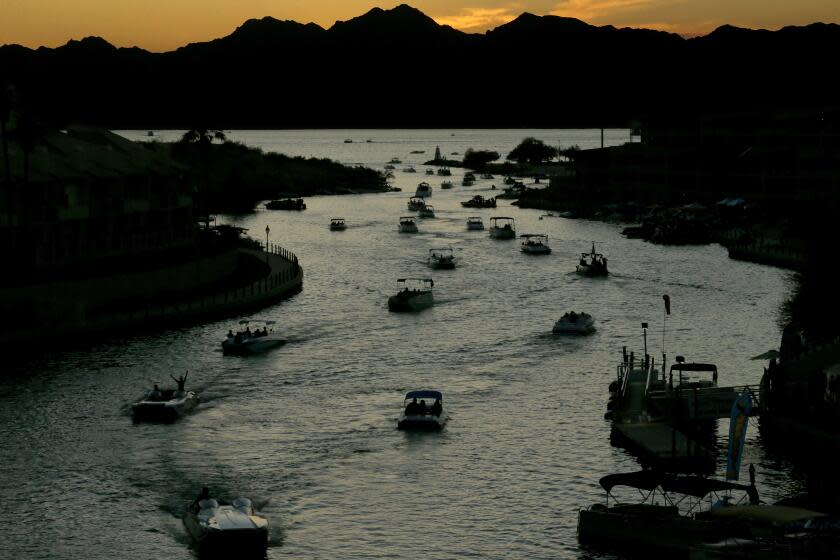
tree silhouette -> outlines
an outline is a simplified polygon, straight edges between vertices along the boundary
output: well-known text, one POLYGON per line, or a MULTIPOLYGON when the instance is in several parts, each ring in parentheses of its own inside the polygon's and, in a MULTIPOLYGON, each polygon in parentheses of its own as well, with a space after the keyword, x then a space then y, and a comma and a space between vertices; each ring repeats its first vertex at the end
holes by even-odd
POLYGON ((11 184, 11 178, 10 159, 8 147, 7 124, 11 116, 12 96, 10 86, 3 84, 0 88, 0 144, 2 144, 2 148, 4 167, 4 177, 7 185, 11 184))
POLYGON ((463 162, 464 167, 472 169, 481 170, 490 162, 497 160, 501 157, 498 152, 486 150, 473 150, 472 148, 468 148, 464 153, 463 162))
POLYGON ((547 145, 541 140, 531 137, 527 137, 512 151, 508 154, 507 159, 523 163, 538 164, 551 159, 557 155, 557 149, 547 145))
POLYGON ((205 227, 209 228, 210 219, 205 202, 205 198, 209 196, 210 189, 209 180, 209 163, 210 159, 209 155, 213 141, 218 140, 223 143, 227 140, 226 136, 223 131, 204 128, 197 128, 186 131, 180 140, 184 144, 191 144, 197 146, 202 178, 202 192, 197 194, 196 204, 201 215, 205 217, 205 227))

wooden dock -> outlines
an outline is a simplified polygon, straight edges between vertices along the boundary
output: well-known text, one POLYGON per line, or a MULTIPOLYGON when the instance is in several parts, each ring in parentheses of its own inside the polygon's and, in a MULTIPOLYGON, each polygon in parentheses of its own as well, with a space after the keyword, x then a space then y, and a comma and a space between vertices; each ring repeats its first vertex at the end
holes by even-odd
POLYGON ((684 433, 667 424, 659 422, 655 423, 617 423, 613 425, 611 439, 613 444, 626 449, 638 457, 644 467, 657 468, 673 472, 709 473, 715 471, 715 459, 710 450, 684 433))

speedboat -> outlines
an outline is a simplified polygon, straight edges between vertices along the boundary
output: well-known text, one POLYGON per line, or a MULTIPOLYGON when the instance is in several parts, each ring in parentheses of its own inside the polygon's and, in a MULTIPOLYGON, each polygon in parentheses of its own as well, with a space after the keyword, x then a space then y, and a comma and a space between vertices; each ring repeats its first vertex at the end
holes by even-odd
POLYGON ((424 205, 424 207, 420 209, 418 215, 422 218, 434 218, 435 216, 434 207, 430 205, 424 205))
POLYGON ((399 158, 395 157, 388 161, 389 164, 401 164, 402 162, 399 158))
POLYGON ((418 184, 415 194, 415 197, 426 198, 432 197, 432 188, 427 182, 422 182, 418 184))
POLYGON ((515 226, 515 222, 514 218, 508 217, 491 217, 489 232, 491 238, 498 239, 513 239, 516 237, 515 226))
POLYGON ((250 499, 244 498, 236 498, 228 505, 221 505, 214 499, 210 498, 198 501, 197 507, 189 509, 184 516, 183 522, 189 534, 198 545, 201 552, 216 552, 222 549, 238 553, 245 551, 259 552, 267 549, 269 524, 267 519, 257 514, 250 499))
POLYGON ((472 186, 475 182, 476 179, 474 174, 471 172, 466 172, 463 178, 462 182, 462 186, 472 186))
POLYGON ((442 167, 437 170, 437 175, 440 176, 451 176, 451 170, 446 167, 442 167))
POLYGON ((587 253, 581 253, 581 257, 576 269, 577 272, 586 276, 607 276, 609 273, 607 267, 607 259, 601 254, 595 252, 595 246, 593 241, 591 252, 587 253))
POLYGON ((385 170, 391 170, 389 171, 395 170, 395 166, 391 164, 386 164, 384 167, 385 170))
POLYGON ((468 218, 466 224, 468 230, 484 230, 484 225, 481 217, 475 216, 468 218))
POLYGON ((461 204, 463 207, 474 208, 496 208, 496 199, 492 197, 487 199, 480 195, 476 195, 468 201, 462 201, 461 204))
POLYGON ((433 169, 429 168, 428 168, 425 170, 425 174, 428 175, 435 175, 435 171, 433 169))
POLYGON ((443 181, 441 184, 441 189, 448 190, 448 189, 452 189, 454 185, 453 184, 451 181, 443 181))
POLYGON ((404 397, 404 408, 398 420, 397 427, 401 430, 432 431, 438 431, 444 428, 448 420, 448 416, 444 413, 442 402, 442 392, 430 390, 409 391, 404 397), (434 402, 430 406, 428 402, 434 402))
POLYGON ((434 248, 429 250, 429 256, 426 263, 432 268, 437 269, 455 269, 456 259, 451 248, 434 248))
POLYGON ((245 330, 238 330, 235 334, 231 329, 222 344, 223 355, 249 355, 262 353, 279 346, 285 344, 285 340, 268 328, 276 322, 274 321, 264 321, 242 320, 239 325, 245 325, 245 330), (258 328, 252 331, 250 327, 250 322, 265 323, 262 330, 258 328))
POLYGON ((420 197, 410 197, 407 204, 408 210, 413 211, 417 211, 425 207, 425 201, 420 197))
POLYGON ((351 139, 346 139, 345 138, 344 143, 353 143, 353 140, 351 139))
POLYGON ((416 173, 416 169, 412 166, 410 166, 405 168, 401 171, 408 173, 416 173))
POLYGON ((522 240, 520 248, 523 253, 534 255, 541 255, 550 254, 551 250, 547 243, 548 238, 547 235, 539 234, 524 234, 520 236, 522 240))
POLYGON ((338 218, 331 218, 330 225, 330 231, 342 231, 348 229, 344 218, 338 218))
POLYGON ((573 311, 565 314, 555 323, 552 332, 556 334, 589 334, 595 330, 595 322, 593 317, 586 313, 577 313, 573 311))
POLYGON ((159 421, 166 422, 173 421, 195 408, 200 400, 197 394, 192 391, 181 391, 174 389, 165 389, 157 391, 152 390, 141 400, 132 405, 132 413, 135 421, 159 421))
POLYGON ((409 312, 422 310, 434 304, 432 289, 434 285, 434 281, 429 278, 404 278, 398 280, 398 284, 399 288, 398 293, 392 296, 388 300, 388 305, 389 311, 409 312))
POLYGON ((400 233, 416 233, 419 231, 413 216, 402 216, 400 220, 398 228, 400 233))

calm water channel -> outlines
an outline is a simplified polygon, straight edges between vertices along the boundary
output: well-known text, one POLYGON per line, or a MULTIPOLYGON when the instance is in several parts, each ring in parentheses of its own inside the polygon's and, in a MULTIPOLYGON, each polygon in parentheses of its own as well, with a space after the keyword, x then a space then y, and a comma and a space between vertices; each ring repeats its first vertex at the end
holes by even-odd
MULTIPOLYGON (((623 344, 641 354, 641 321, 650 322, 649 345, 654 356, 662 353, 662 294, 673 300, 666 341, 667 353, 718 364, 722 383, 758 383, 763 363, 748 359, 778 345, 777 310, 788 288, 788 273, 774 268, 729 260, 721 246, 664 247, 622 238, 619 225, 541 216, 541 211, 519 209, 502 200, 497 210, 465 210, 458 203, 476 194, 490 195, 491 180, 440 191, 441 177, 425 177, 422 164, 440 146, 445 155, 471 147, 507 152, 528 134, 555 144, 597 146, 600 131, 235 131, 230 137, 264 149, 382 167, 392 156, 402 158, 394 181, 403 193, 309 198, 305 212, 265 211, 219 220, 244 226, 259 240, 270 225, 272 240, 297 253, 306 273, 303 292, 250 317, 275 320, 290 343, 266 355, 248 358, 222 357, 219 343, 236 319, 107 342, 76 351, 17 358, 4 366, 0 382, 0 527, 0 558, 192 558, 180 514, 203 483, 221 497, 250 496, 273 524, 268 558, 598 558, 576 545, 577 509, 603 499, 597 481, 602 475, 637 469, 634 458, 609 444, 609 423, 603 420, 608 389, 623 344), (186 371, 203 402, 197 412, 172 425, 132 425, 129 405, 153 381, 186 371), (404 391, 417 388, 442 389, 452 420, 441 434, 410 435, 394 429, 404 391), (485 233, 464 230, 469 215, 515 217, 518 233, 547 233, 553 253, 545 258, 522 255, 516 241, 493 241, 485 233), (437 305, 416 315, 388 313, 385 302, 401 277, 432 276, 437 305), (420 234, 397 234, 397 223, 418 181, 430 181, 437 218, 419 220, 420 234), (573 309, 594 314, 599 331, 584 338, 553 336, 550 329, 560 314, 573 309), (573 274, 577 254, 593 243, 610 258, 609 279, 586 279, 573 274), (429 247, 452 246, 461 264, 456 270, 431 272, 424 263, 429 247), (334 215, 348 219, 346 232, 329 232, 327 225, 334 215), (417 175, 399 171, 408 164, 417 165, 417 175)), ((756 463, 762 498, 770 501, 797 489, 788 481, 791 466, 765 453, 753 425, 743 460, 756 463)), ((608 144, 627 141, 627 131, 607 131, 608 144)), ((145 132, 125 132, 128 137, 145 140, 145 132)), ((459 186, 463 171, 453 170, 452 180, 459 186)), ((176 132, 160 132, 157 138, 176 138, 176 132)))

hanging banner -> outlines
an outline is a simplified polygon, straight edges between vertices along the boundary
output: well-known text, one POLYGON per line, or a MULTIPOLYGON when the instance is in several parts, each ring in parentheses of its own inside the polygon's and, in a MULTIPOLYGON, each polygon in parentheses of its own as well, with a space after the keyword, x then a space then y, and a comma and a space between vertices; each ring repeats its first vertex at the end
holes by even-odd
POLYGON ((738 480, 746 433, 748 424, 748 420, 751 413, 752 399, 750 393, 745 391, 735 400, 731 412, 727 459, 726 480, 738 480))

